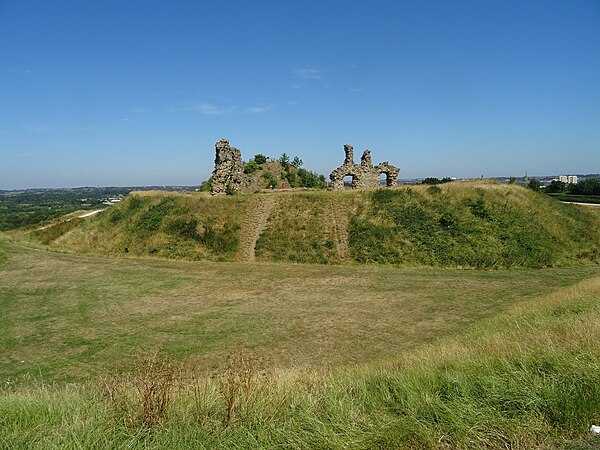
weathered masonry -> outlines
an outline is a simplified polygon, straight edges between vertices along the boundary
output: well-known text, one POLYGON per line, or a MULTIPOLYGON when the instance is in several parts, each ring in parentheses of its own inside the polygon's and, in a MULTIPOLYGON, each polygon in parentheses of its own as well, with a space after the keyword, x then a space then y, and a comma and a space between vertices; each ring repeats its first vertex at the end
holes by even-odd
POLYGON ((243 165, 240 150, 230 146, 228 140, 222 139, 215 144, 216 157, 215 158, 215 167, 212 176, 211 194, 226 194, 227 189, 237 192, 241 190, 246 182, 246 176, 243 171, 243 165))
MULTIPOLYGON (((345 157, 344 163, 330 174, 332 190, 340 190, 344 188, 344 177, 348 176, 352 178, 351 187, 355 189, 376 188, 380 186, 380 174, 386 174, 386 186, 391 187, 396 186, 400 169, 385 161, 373 167, 370 150, 365 150, 361 158, 360 164, 354 163, 353 148, 350 144, 344 145, 345 157)), ((212 195, 224 194, 229 190, 233 192, 254 192, 257 187, 252 185, 252 180, 244 174, 243 163, 240 150, 230 146, 228 139, 222 139, 215 144, 215 166, 212 175, 212 182, 211 191, 212 195)))
POLYGON ((331 187, 334 191, 344 189, 344 177, 348 176, 352 177, 351 187, 354 189, 369 188, 376 188, 380 186, 380 176, 382 173, 386 175, 386 186, 391 187, 396 186, 400 169, 391 165, 387 162, 383 162, 375 166, 372 163, 370 150, 366 149, 361 157, 361 164, 354 164, 353 147, 347 143, 344 147, 345 157, 343 165, 334 170, 330 175, 331 187))

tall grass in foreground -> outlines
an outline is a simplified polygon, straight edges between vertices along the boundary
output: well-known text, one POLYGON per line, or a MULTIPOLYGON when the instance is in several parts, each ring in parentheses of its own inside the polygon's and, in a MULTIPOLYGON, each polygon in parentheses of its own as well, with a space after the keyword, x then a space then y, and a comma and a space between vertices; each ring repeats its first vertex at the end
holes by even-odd
MULTIPOLYGON (((55 387, 36 384, 29 387, 3 387, 0 396, 0 444, 7 448, 63 448, 116 447, 139 448, 274 448, 561 448, 568 440, 575 440, 578 448, 598 448, 600 438, 587 435, 591 423, 600 422, 600 314, 600 278, 595 278, 521 305, 497 319, 480 324, 458 339, 448 340, 382 366, 328 373, 264 372, 253 359, 241 353, 233 357, 221 373, 209 378, 180 373, 176 383, 162 384, 168 401, 158 415, 159 420, 146 420, 143 396, 139 396, 141 383, 134 375, 115 379, 121 394, 133 400, 126 406, 105 389, 106 384, 55 387)), ((145 366, 144 371, 162 373, 168 365, 145 366)))

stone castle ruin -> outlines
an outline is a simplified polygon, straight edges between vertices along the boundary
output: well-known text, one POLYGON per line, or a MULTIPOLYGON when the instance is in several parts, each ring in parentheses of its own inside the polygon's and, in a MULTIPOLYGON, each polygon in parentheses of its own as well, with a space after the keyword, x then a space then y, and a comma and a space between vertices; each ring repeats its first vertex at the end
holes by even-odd
POLYGON ((365 150, 362 155, 360 164, 354 164, 353 147, 347 143, 344 147, 345 157, 343 165, 334 170, 330 175, 331 187, 334 191, 344 189, 344 177, 348 176, 352 177, 351 187, 354 189, 375 188, 380 187, 380 176, 382 173, 386 175, 386 187, 392 187, 397 185, 397 178, 401 169, 391 165, 387 162, 383 162, 375 166, 372 163, 370 150, 365 150))
MULTIPOLYGON (((344 144, 345 157, 343 165, 333 171, 330 175, 332 190, 339 190, 344 189, 344 177, 348 176, 352 177, 351 187, 355 189, 376 188, 380 186, 380 176, 383 172, 386 176, 386 186, 391 187, 396 186, 400 169, 385 162, 373 166, 371 158, 370 150, 365 150, 361 158, 360 164, 354 163, 353 152, 353 146, 344 144)), ((222 139, 215 144, 215 166, 212 176, 211 195, 226 194, 228 190, 232 192, 238 192, 251 191, 251 180, 244 172, 242 159, 240 150, 230 146, 228 139, 222 139)))
POLYGON ((243 171, 243 165, 240 150, 230 146, 228 140, 222 139, 215 144, 216 157, 215 158, 215 167, 212 175, 211 194, 215 195, 220 194, 225 194, 229 188, 233 192, 241 191, 244 186, 247 182, 247 178, 243 171))

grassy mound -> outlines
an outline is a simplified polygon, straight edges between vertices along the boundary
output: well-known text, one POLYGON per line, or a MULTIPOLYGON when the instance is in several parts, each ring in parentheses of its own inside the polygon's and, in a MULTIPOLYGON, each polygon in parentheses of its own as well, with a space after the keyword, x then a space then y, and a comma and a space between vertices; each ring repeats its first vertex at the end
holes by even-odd
POLYGON ((583 210, 559 203, 543 195, 518 186, 495 184, 473 185, 456 184, 395 190, 379 190, 372 193, 369 205, 363 207, 350 221, 349 236, 350 246, 356 261, 401 264, 486 268, 509 267, 546 267, 572 263, 583 260, 597 260, 600 255, 600 233, 597 218, 583 210))
POLYGON ((520 186, 488 182, 472 183, 449 183, 442 186, 418 186, 388 190, 332 192, 319 191, 254 194, 210 198, 205 195, 159 193, 130 194, 124 202, 82 223, 44 228, 31 234, 33 240, 60 250, 106 254, 154 255, 169 258, 229 261, 240 259, 240 235, 253 236, 252 224, 261 222, 255 216, 262 197, 272 196, 274 205, 256 243, 255 252, 257 260, 329 264, 354 262, 402 265, 476 268, 543 267, 569 265, 598 260, 600 256, 600 215, 572 205, 568 205, 520 186))
POLYGON ((131 193, 122 203, 105 211, 92 219, 87 220, 78 227, 58 225, 35 231, 31 235, 38 241, 60 250, 116 255, 153 255, 166 258, 196 260, 202 259, 219 260, 231 259, 236 253, 238 245, 238 233, 240 221, 248 205, 239 197, 225 197, 216 202, 204 195, 200 196, 152 191, 131 193), (60 227, 66 228, 67 232, 61 235, 60 227))
POLYGON ((3 385, 0 389, 0 444, 7 448, 114 448, 270 448, 283 446, 297 448, 467 448, 471 449, 518 448, 597 448, 598 437, 589 435, 590 424, 600 422, 600 352, 596 341, 600 331, 600 278, 596 277, 518 306, 498 318, 479 323, 461 337, 441 342, 383 366, 319 374, 302 372, 267 372, 257 359, 242 351, 232 356, 223 371, 209 378, 201 374, 191 379, 180 374, 174 362, 155 356, 148 357, 132 374, 85 386, 3 385))

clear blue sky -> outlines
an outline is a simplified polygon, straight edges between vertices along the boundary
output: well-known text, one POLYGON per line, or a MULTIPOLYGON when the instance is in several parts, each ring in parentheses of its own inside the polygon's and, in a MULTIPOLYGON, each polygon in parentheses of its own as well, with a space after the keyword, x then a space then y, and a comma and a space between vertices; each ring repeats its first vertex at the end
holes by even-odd
POLYGON ((369 147, 375 163, 387 160, 401 168, 400 178, 435 176, 470 177, 487 176, 600 172, 600 0, 532 1, 290 1, 60 1, 0 0, 0 188, 168 184, 196 185, 211 175, 215 141, 225 137, 248 159, 258 152, 277 157, 283 152, 303 158, 305 167, 327 175, 343 161, 343 143, 354 144, 356 156, 369 147))

